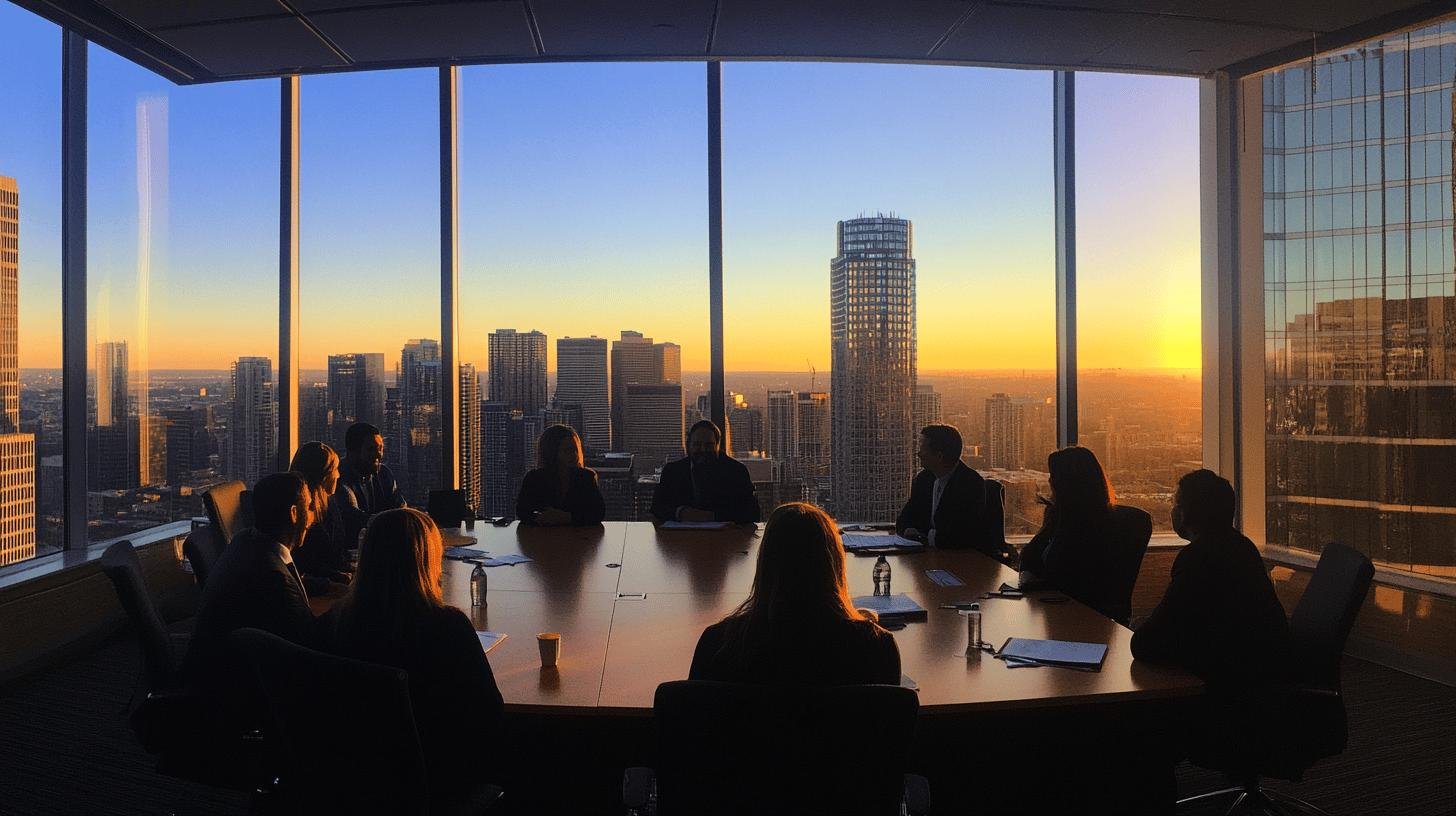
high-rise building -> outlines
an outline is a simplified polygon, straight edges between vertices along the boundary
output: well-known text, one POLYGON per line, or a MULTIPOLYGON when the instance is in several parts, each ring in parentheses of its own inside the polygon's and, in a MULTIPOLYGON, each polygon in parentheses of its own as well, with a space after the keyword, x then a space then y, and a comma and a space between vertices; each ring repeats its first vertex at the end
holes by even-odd
POLYGON ((837 255, 831 262, 831 402, 834 514, 845 520, 888 521, 896 518, 914 472, 913 398, 916 382, 916 348, 915 265, 911 221, 893 217, 879 216, 839 221, 837 228, 837 255))
POLYGON ((684 436, 682 387, 680 383, 631 383, 626 386, 624 400, 626 411, 623 421, 624 451, 634 454, 638 473, 645 473, 659 467, 667 460, 679 458, 684 454, 684 436))
POLYGON ((234 362, 232 369, 230 403, 228 475, 250 486, 272 471, 275 454, 275 408, 271 359, 263 357, 241 357, 234 362))
POLYGON ((933 386, 927 383, 917 383, 913 404, 914 426, 917 431, 929 425, 943 423, 942 396, 934 390, 933 386))
MULTIPOLYGON (((617 450, 629 450, 626 445, 627 388, 633 384, 651 385, 669 383, 681 383, 681 347, 671 342, 654 343, 652 339, 636 331, 622 330, 620 339, 612 342, 611 350, 612 430, 613 448, 617 450)), ((641 469, 644 462, 640 457, 636 465, 641 469)), ((679 405, 678 412, 681 420, 682 409, 679 405)))
POLYGON ((331 420, 334 415, 329 409, 329 389, 326 384, 313 383, 299 388, 299 434, 302 441, 323 441, 343 456, 343 432, 334 433, 331 420))
POLYGON ((482 489, 483 495, 482 516, 514 516, 515 485, 510 482, 508 466, 512 412, 507 404, 491 401, 481 402, 480 411, 482 434, 482 489))
POLYGON ((766 419, 765 423, 766 451, 769 457, 787 464, 792 462, 797 456, 798 431, 795 392, 788 390, 769 390, 766 396, 766 419))
POLYGON ((128 345, 126 341, 97 343, 95 357, 95 383, 96 427, 124 426, 128 412, 128 402, 129 384, 128 345))
POLYGON ((381 428, 384 423, 385 381, 384 353, 346 353, 328 356, 327 409, 330 415, 330 425, 327 436, 312 437, 341 447, 344 433, 349 426, 357 422, 367 422, 381 428))
POLYGON ((411 339, 402 348, 398 384, 399 418, 395 443, 400 469, 396 472, 407 500, 414 506, 427 506, 429 492, 442 487, 442 462, 440 407, 441 361, 439 343, 432 339, 411 339))
POLYGON ((797 433, 795 463, 797 475, 804 478, 819 477, 829 477, 831 472, 831 431, 829 394, 825 392, 801 392, 796 394, 796 429, 797 433))
POLYGON ((20 433, 19 369, 18 364, 19 329, 18 306, 19 243, 19 203, 18 188, 13 178, 0 177, 0 408, 4 409, 0 416, 0 566, 33 557, 36 553, 36 439, 33 433, 20 433))
POLYGON ((488 334, 489 380, 489 401, 504 403, 528 417, 537 416, 542 409, 547 407, 547 336, 540 331, 518 332, 514 329, 499 329, 488 334))
POLYGON ((1024 400, 1015 399, 1004 393, 996 393, 985 401, 985 417, 987 437, 986 461, 989 467, 1011 470, 1024 469, 1026 462, 1026 452, 1024 434, 1024 400))
POLYGON ((727 415, 731 442, 734 455, 751 451, 762 452, 765 447, 765 420, 763 411, 744 403, 728 408, 727 415))
POLYGON ((459 367, 459 389, 458 393, 460 409, 459 451, 460 467, 460 486, 465 492, 469 505, 477 511, 483 508, 483 499, 481 475, 481 461, 482 447, 479 376, 474 365, 470 363, 462 363, 459 367))
POLYGON ((611 422, 607 354, 607 342, 605 338, 588 337, 584 338, 558 338, 557 345, 555 408, 566 409, 576 405, 580 410, 582 428, 578 428, 585 449, 604 452, 611 448, 611 422))

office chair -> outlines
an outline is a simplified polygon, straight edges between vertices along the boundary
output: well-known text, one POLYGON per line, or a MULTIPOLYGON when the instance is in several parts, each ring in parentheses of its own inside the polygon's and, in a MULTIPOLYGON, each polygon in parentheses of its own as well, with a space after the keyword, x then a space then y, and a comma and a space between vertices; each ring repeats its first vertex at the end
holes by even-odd
POLYGON ((205 587, 206 581, 222 552, 216 545, 215 531, 209 525, 208 529, 200 527, 190 532, 184 540, 183 551, 191 567, 194 578, 199 590, 205 587))
POLYGON ((1132 535, 1116 542, 1116 548, 1112 555, 1110 578, 1112 582, 1109 593, 1110 607, 1101 611, 1109 617, 1123 626, 1128 626, 1131 618, 1132 598, 1142 563, 1148 548, 1152 532, 1151 518, 1146 512, 1129 506, 1117 510, 1126 516, 1137 515, 1139 525, 1132 535))
POLYGON ((232 633, 233 642, 251 665, 270 710, 268 734, 280 773, 267 800, 280 812, 438 814, 484 813, 502 797, 499 787, 480 784, 461 800, 445 802, 432 799, 410 699, 407 672, 394 668, 327 654, 303 647, 260 629, 243 628, 232 633))
POLYGON ((473 510, 469 507, 466 491, 457 489, 447 489, 443 490, 431 490, 428 498, 427 513, 441 529, 458 527, 468 516, 472 516, 473 510))
POLYGON ((999 553, 994 557, 1008 566, 1015 568, 1019 565, 1019 553, 1005 540, 1004 486, 998 481, 985 479, 985 512, 982 519, 983 527, 981 534, 983 551, 999 553))
POLYGON ((1195 764, 1228 774, 1239 783, 1228 788, 1180 800, 1178 805, 1234 794, 1236 798, 1227 813, 1232 814, 1243 806, 1248 813, 1282 816, 1292 813, 1327 815, 1323 810, 1298 798, 1260 787, 1260 779, 1270 777, 1297 782, 1317 760, 1342 753, 1347 743, 1347 716, 1341 689, 1340 665, 1345 644, 1375 574, 1370 559, 1347 545, 1332 543, 1324 547, 1315 571, 1290 620, 1291 641, 1296 678, 1293 686, 1277 691, 1270 708, 1276 718, 1254 740, 1260 748, 1191 758, 1195 764))
POLYGON ((203 500, 214 538, 213 545, 214 551, 220 555, 238 532, 251 524, 250 515, 244 511, 243 494, 247 491, 243 481, 234 480, 215 486, 203 494, 203 500))
POLYGON ((102 571, 112 583, 121 604, 137 633, 141 659, 142 679, 139 696, 155 691, 171 689, 177 685, 179 665, 173 642, 146 586, 139 560, 130 541, 123 540, 113 544, 106 549, 100 560, 102 571))
POLYGON ((697 681, 676 681, 659 684, 653 705, 658 736, 657 768, 630 768, 624 776, 623 801, 632 814, 715 816, 719 814, 833 814, 837 816, 899 816, 904 803, 913 815, 929 812, 929 789, 924 778, 904 773, 914 734, 918 700, 914 691, 896 686, 846 686, 826 688, 793 688, 697 681))

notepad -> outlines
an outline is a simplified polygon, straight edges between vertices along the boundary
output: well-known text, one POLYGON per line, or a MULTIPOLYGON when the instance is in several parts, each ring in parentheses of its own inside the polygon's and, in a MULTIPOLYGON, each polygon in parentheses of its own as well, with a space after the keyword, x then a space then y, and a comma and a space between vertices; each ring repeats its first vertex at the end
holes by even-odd
POLYGON ((1106 644, 1020 638, 1009 638, 998 652, 998 656, 1011 660, 1032 662, 1038 664, 1097 671, 1101 666, 1107 651, 1106 644))
POLYGON ((914 600, 904 593, 886 596, 880 595, 861 596, 853 599, 853 605, 857 608, 871 609, 882 619, 901 622, 927 619, 927 611, 914 600))
POLYGON ((512 566, 521 563, 529 562, 533 559, 522 555, 504 555, 490 558, 480 563, 487 567, 512 566))
POLYGON ((698 522, 666 521, 660 525, 660 529, 671 530, 721 530, 730 527, 732 523, 725 521, 706 521, 698 522))
POLYGON ((508 634, 486 631, 481 631, 477 630, 477 635, 482 647, 484 653, 488 654, 495 648, 508 638, 508 634))
POLYGON ((867 550, 878 550, 883 549, 889 551, 899 550, 910 551, 924 550, 925 544, 912 541, 896 534, 852 533, 842 534, 842 541, 846 551, 853 552, 867 550))
POLYGON ((960 578, 950 571, 942 569, 931 569, 924 572, 935 584, 944 587, 964 586, 964 582, 960 578))
POLYGON ((460 560, 482 558, 489 556, 488 551, 466 547, 458 546, 454 546, 445 549, 444 554, 444 558, 460 560))

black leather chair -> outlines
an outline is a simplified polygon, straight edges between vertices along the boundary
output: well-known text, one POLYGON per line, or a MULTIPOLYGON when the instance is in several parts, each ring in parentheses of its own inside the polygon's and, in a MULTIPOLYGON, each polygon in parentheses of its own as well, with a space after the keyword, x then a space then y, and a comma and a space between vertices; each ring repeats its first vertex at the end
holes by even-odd
POLYGON ((215 486, 203 494, 203 501, 213 534, 213 549, 219 556, 238 532, 251 525, 250 514, 245 512, 244 497, 247 488, 241 480, 234 480, 215 486))
POLYGON ((1126 627, 1131 620, 1132 598, 1143 561, 1149 545, 1151 536, 1151 521, 1143 511, 1138 511, 1139 518, 1146 519, 1147 526, 1117 542, 1110 578, 1114 582, 1108 597, 1117 599, 1104 612, 1109 617, 1126 627))
POLYGON ((427 513, 441 529, 456 528, 468 517, 473 517, 473 511, 469 506, 466 491, 457 489, 446 489, 442 490, 431 490, 427 501, 427 513))
POLYGON ((199 589, 205 587, 206 580, 221 555, 222 550, 217 547, 214 529, 210 526, 192 530, 184 540, 183 548, 184 554, 191 566, 194 578, 199 589))
POLYGON ((987 545, 988 551, 993 549, 1001 554, 997 558, 1008 566, 1015 568, 1019 562, 1019 554, 1005 539, 1004 487, 1000 482, 990 479, 985 479, 985 512, 982 519, 983 525, 982 536, 987 545))
POLYGON ((715 815, 720 814, 832 814, 836 816, 898 816, 906 804, 910 813, 928 813, 928 786, 923 778, 904 774, 914 737, 918 700, 914 691, 896 686, 847 686, 827 688, 788 688, 699 681, 675 681, 659 685, 654 702, 654 718, 658 735, 657 768, 630 768, 624 779, 624 803, 633 813, 715 815))
POLYGON ((263 630, 244 628, 232 633, 233 642, 252 665, 271 712, 267 734, 280 773, 269 798, 271 807, 282 812, 428 814, 486 813, 502 797, 500 788, 483 783, 472 787, 467 796, 443 802, 431 796, 411 703, 407 674, 399 669, 322 653, 293 643, 263 630))
POLYGON ((1316 568, 1290 620, 1295 685, 1274 692, 1266 707, 1270 714, 1266 724, 1243 751, 1192 757, 1193 763, 1224 772, 1239 783, 1232 787, 1180 800, 1179 805, 1229 795, 1236 796, 1229 815, 1244 807, 1248 813, 1282 816, 1291 813, 1325 814, 1323 810, 1298 798, 1261 787, 1261 778, 1274 778, 1297 782, 1316 761, 1342 753, 1347 743, 1347 716, 1342 695, 1340 669, 1345 644, 1373 579, 1374 570, 1370 559, 1347 545, 1332 543, 1324 547, 1316 568))
POLYGON ((123 540, 110 545, 100 559, 102 571, 112 583, 121 604, 136 631, 140 650, 143 683, 140 690, 140 697, 152 692, 176 688, 180 663, 173 642, 146 586, 140 562, 130 541, 123 540))

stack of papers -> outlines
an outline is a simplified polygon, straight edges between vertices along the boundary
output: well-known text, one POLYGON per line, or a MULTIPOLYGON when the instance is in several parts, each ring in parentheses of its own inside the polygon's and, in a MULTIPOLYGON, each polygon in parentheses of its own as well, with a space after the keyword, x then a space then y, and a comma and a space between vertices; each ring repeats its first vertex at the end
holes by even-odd
POLYGON ((512 566, 521 563, 529 562, 533 559, 522 555, 504 555, 502 556, 489 558, 481 562, 485 567, 512 566))
POLYGON ((445 549, 444 553, 444 557, 448 559, 465 560, 486 557, 489 555, 488 551, 460 546, 453 546, 445 549))
POLYGON ((660 529, 671 530, 720 530, 728 528, 732 523, 725 521, 688 522, 672 521, 666 521, 660 525, 660 529))
POLYGON ((1008 666, 1023 665, 1053 666, 1099 672, 1107 650, 1106 644, 1020 638, 1009 638, 997 653, 998 657, 1007 660, 1008 666))
POLYGON ((847 533, 842 535, 843 546, 847 551, 852 553, 862 551, 919 551, 924 549, 925 544, 912 541, 896 534, 887 535, 870 533, 847 533))
POLYGON ((853 599, 853 605, 857 608, 869 609, 877 613, 881 619, 899 622, 921 620, 926 620, 928 611, 907 595, 903 593, 889 596, 880 595, 862 596, 853 599))

